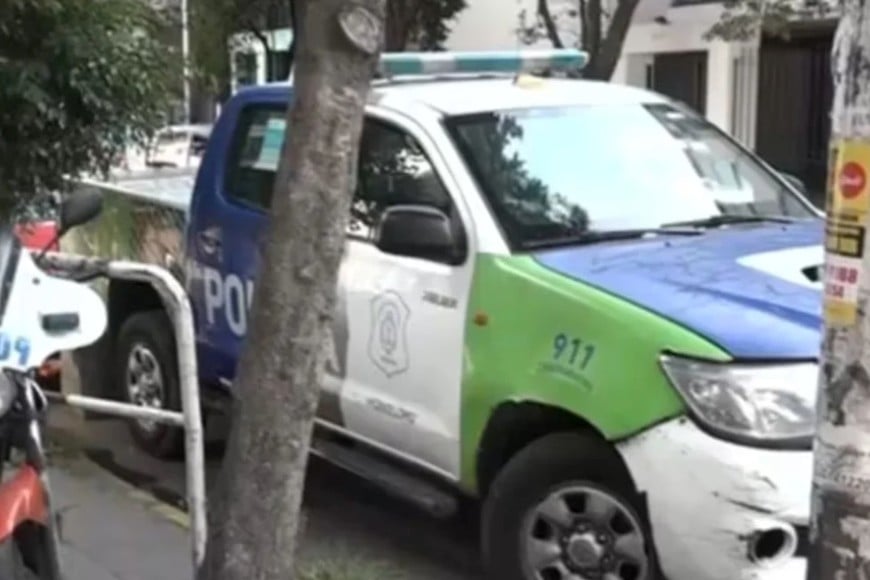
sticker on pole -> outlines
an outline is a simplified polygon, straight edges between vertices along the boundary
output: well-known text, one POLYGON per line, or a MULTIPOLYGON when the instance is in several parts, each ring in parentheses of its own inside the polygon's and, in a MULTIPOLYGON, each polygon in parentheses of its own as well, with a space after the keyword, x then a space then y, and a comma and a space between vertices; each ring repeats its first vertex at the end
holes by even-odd
POLYGON ((860 272, 861 260, 828 253, 826 258, 824 280, 824 298, 825 316, 828 324, 835 326, 849 326, 855 323, 857 312, 858 290, 860 279, 860 272))
POLYGON ((866 237, 866 229, 864 226, 830 220, 826 225, 826 243, 825 247, 828 252, 851 258, 859 258, 863 257, 866 237))
POLYGON ((864 142, 844 141, 839 144, 836 150, 836 160, 832 177, 833 195, 831 211, 840 218, 848 216, 855 217, 866 215, 870 207, 870 161, 870 144, 864 142))

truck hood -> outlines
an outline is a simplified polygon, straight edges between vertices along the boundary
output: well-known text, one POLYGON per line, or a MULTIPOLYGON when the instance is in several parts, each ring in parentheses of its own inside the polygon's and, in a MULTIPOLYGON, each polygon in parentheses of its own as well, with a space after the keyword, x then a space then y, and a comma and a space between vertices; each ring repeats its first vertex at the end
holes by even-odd
POLYGON ((739 359, 816 359, 819 353, 822 321, 821 277, 824 254, 822 246, 824 227, 823 220, 808 220, 788 225, 754 225, 709 230, 698 236, 672 236, 584 246, 538 252, 534 258, 547 268, 625 299, 671 320, 699 334, 739 359))

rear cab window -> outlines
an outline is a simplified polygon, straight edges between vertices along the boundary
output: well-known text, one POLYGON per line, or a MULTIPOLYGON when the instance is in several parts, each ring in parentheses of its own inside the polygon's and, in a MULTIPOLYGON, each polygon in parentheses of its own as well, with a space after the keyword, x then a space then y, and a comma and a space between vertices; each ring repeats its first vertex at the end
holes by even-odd
MULTIPOLYGON (((414 137, 398 126, 372 117, 366 117, 361 138, 357 186, 352 203, 346 232, 353 238, 371 241, 377 222, 388 207, 403 204, 427 205, 439 209, 458 223, 458 214, 447 190, 423 149, 414 137)), ((230 161, 225 184, 225 194, 229 200, 255 210, 266 211, 270 205, 283 144, 286 125, 286 110, 279 107, 251 107, 242 113, 230 155, 230 161)))
POLYGON ((276 173, 283 145, 286 122, 286 112, 283 107, 249 107, 242 112, 232 144, 224 189, 227 199, 253 209, 264 211, 270 206, 276 173))

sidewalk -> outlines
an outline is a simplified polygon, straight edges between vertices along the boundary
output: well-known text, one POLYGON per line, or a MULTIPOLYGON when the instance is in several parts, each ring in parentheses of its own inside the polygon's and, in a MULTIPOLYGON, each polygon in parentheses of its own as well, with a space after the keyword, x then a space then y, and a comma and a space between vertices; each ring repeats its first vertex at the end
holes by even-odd
POLYGON ((60 451, 52 455, 50 475, 55 507, 61 515, 61 536, 64 579, 69 580, 192 580, 189 531, 182 527, 184 515, 125 484, 74 451, 60 451))

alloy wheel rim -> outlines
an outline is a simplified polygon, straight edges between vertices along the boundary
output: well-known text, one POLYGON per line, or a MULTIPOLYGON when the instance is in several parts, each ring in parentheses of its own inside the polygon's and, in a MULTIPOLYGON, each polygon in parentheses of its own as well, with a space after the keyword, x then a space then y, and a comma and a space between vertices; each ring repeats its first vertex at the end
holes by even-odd
MULTIPOLYGON (((160 364, 156 356, 150 348, 143 344, 137 342, 130 351, 127 362, 126 375, 126 387, 129 401, 138 406, 163 409, 165 392, 160 364)), ((152 420, 137 419, 136 422, 140 429, 149 434, 153 433, 157 428, 158 424, 152 420)))
POLYGON ((651 563, 645 547, 646 539, 643 526, 634 511, 621 499, 594 485, 577 483, 558 487, 528 512, 521 532, 521 547, 525 577, 530 580, 646 580, 651 563))

